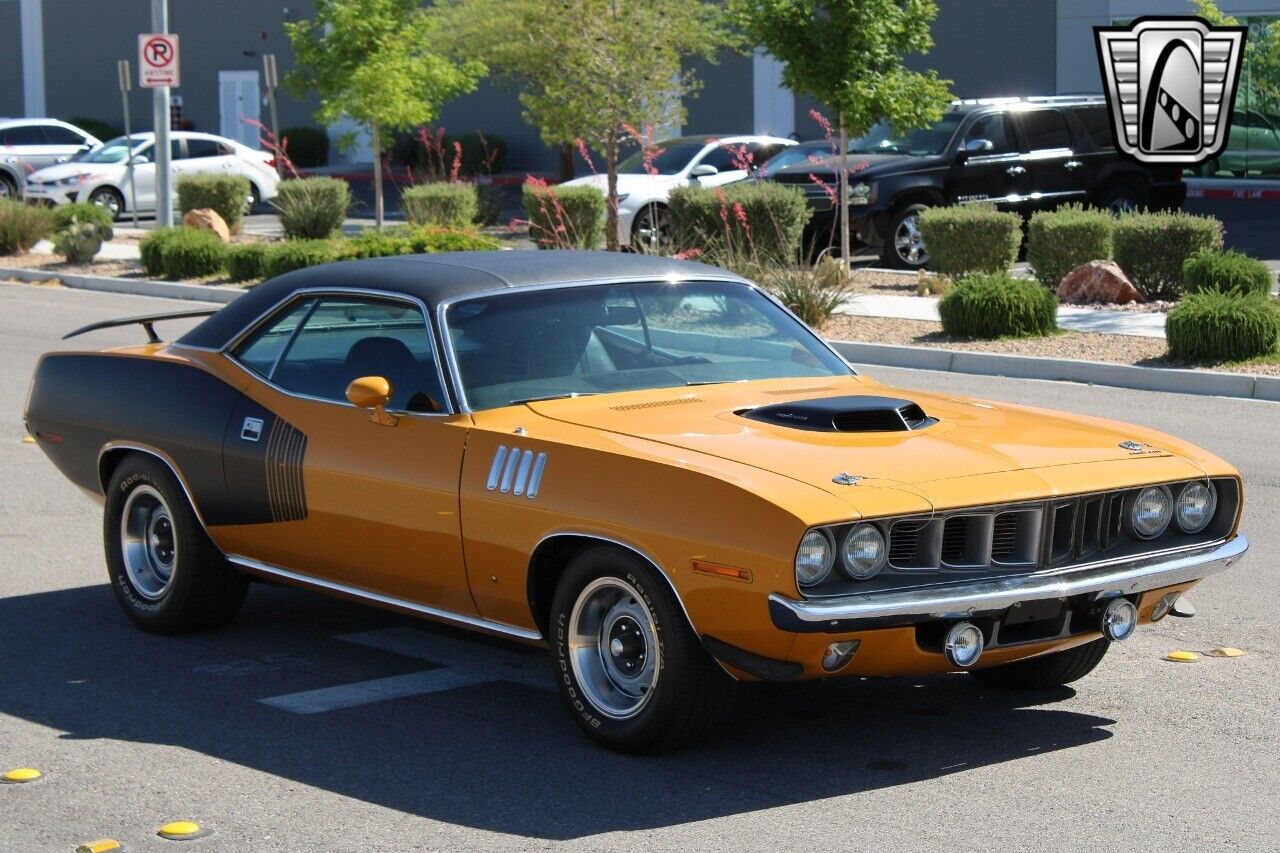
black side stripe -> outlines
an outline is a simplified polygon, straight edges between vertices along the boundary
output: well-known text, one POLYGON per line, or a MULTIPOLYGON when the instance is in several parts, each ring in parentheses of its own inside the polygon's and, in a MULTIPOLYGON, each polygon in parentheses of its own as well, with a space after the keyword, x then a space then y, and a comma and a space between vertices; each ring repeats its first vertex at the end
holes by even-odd
POLYGON ((265 460, 268 500, 274 522, 297 521, 307 518, 307 510, 303 477, 303 464, 307 443, 306 435, 289 423, 278 417, 273 420, 268 438, 265 460))

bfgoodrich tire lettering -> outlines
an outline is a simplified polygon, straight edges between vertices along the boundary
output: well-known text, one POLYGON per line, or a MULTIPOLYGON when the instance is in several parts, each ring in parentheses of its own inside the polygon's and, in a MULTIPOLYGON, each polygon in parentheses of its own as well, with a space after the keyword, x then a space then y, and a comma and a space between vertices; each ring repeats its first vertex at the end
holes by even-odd
POLYGON ((161 633, 181 633, 221 626, 234 617, 244 598, 248 579, 229 565, 206 534, 175 476, 160 461, 144 454, 131 454, 119 463, 108 486, 104 514, 104 545, 110 583, 121 607, 133 622, 145 630, 161 633), (138 556, 151 547, 151 558, 138 556))
POLYGON ((731 705, 734 683, 704 651, 666 582, 651 566, 628 553, 612 547, 593 547, 579 554, 570 562, 556 589, 550 613, 549 629, 554 677, 575 723, 596 743, 615 750, 636 753, 667 751, 699 739, 715 728, 731 705), (584 597, 599 594, 602 589, 618 597, 618 610, 602 605, 616 618, 603 624, 603 644, 590 650, 607 656, 613 650, 625 660, 627 652, 638 661, 642 658, 652 669, 636 674, 649 689, 631 705, 623 698, 618 705, 600 701, 601 689, 582 682, 582 665, 575 666, 574 654, 584 652, 581 624, 575 624, 575 608, 580 618, 584 597), (643 629, 633 630, 635 624, 644 621, 643 629))

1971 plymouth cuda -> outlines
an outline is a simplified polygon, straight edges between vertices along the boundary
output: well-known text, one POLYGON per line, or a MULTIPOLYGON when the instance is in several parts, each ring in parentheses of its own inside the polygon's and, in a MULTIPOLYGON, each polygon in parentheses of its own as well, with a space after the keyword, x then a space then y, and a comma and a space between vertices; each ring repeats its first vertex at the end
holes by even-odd
POLYGON ((734 681, 918 675, 964 670, 995 685, 1036 688, 1078 680, 1141 623, 1159 621, 1197 581, 1234 563, 1248 546, 1237 530, 1243 494, 1238 472, 1218 457, 1164 434, 1095 418, 891 388, 860 375, 761 288, 720 269, 662 258, 598 253, 513 251, 344 262, 292 273, 256 287, 169 344, 156 339, 153 317, 106 323, 141 322, 152 340, 137 347, 47 354, 38 366, 24 417, 39 446, 69 479, 104 502, 105 556, 114 593, 130 619, 149 631, 180 632, 222 625, 234 616, 254 575, 549 647, 554 675, 572 716, 589 737, 616 750, 655 751, 684 743, 715 726, 727 709, 734 681))

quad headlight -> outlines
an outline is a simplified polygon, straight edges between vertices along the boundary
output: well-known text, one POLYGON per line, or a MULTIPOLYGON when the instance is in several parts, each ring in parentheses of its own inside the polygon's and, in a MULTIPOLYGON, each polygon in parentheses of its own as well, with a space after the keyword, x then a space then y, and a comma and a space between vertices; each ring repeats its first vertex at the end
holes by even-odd
POLYGON ((811 586, 820 582, 828 577, 834 564, 835 552, 834 542, 830 534, 822 530, 810 530, 802 539, 796 555, 795 564, 797 580, 801 586, 811 586))
POLYGON ((1172 496, 1167 486, 1150 486, 1142 489, 1135 497, 1130 499, 1127 509, 1126 518, 1130 530, 1136 537, 1144 540, 1154 538, 1166 530, 1172 518, 1174 509, 1172 496))
POLYGON ((1184 532, 1190 534, 1198 533, 1208 525, 1216 511, 1217 497, 1216 490, 1211 482, 1205 480, 1189 482, 1182 489, 1177 499, 1174 514, 1178 527, 1184 532))
POLYGON ((872 187, 867 182, 860 182, 849 186, 849 200, 851 205, 869 205, 872 193, 872 187))
POLYGON ((842 558, 844 571, 854 580, 866 580, 877 574, 887 562, 887 549, 884 536, 875 525, 863 523, 855 526, 850 530, 843 543, 842 558))

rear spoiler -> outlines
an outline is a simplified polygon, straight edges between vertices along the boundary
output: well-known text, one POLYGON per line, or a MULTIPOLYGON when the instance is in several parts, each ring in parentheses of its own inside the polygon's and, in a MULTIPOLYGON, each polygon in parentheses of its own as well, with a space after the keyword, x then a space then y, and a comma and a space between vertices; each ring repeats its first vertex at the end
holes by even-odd
POLYGON ((218 308, 191 310, 140 316, 97 322, 76 329, 63 336, 64 340, 97 330, 136 324, 142 325, 148 336, 148 343, 158 343, 162 342, 154 329, 153 324, 158 321, 210 316, 217 312, 218 308))

